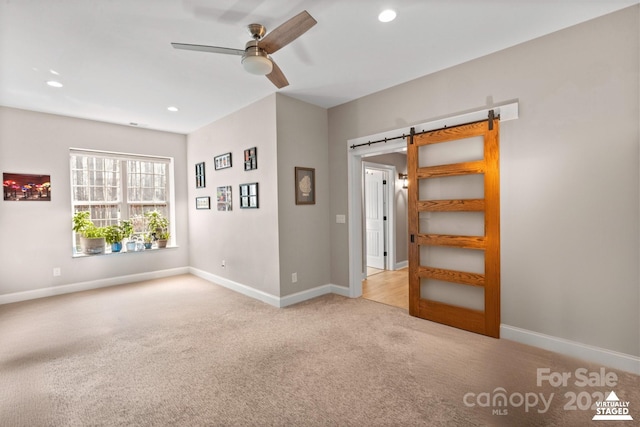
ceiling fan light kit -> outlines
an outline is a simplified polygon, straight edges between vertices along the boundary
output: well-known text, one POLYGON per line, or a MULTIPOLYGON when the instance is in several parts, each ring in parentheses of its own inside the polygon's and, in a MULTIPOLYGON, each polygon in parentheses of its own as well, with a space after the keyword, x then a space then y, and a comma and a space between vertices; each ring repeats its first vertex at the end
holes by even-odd
POLYGON ((271 73, 273 69, 273 65, 267 54, 262 49, 258 47, 256 40, 248 43, 245 53, 242 58, 241 62, 245 70, 251 74, 260 75, 266 75, 271 73))
POLYGON ((205 52, 238 55, 242 56, 241 64, 247 72, 258 75, 264 75, 278 88, 286 87, 289 83, 281 70, 269 55, 275 52, 298 38, 318 22, 306 11, 303 11, 279 26, 274 30, 266 34, 266 28, 260 24, 249 24, 248 29, 253 39, 247 43, 244 50, 223 47, 177 43, 171 43, 174 48, 179 49, 201 51, 205 52))

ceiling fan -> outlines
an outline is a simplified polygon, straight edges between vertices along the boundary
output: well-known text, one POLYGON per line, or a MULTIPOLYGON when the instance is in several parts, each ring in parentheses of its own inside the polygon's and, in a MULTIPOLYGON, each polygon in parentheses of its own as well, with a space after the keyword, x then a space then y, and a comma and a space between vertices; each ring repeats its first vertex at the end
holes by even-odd
POLYGON ((248 24, 248 29, 253 39, 247 42, 244 50, 231 48, 179 43, 171 43, 174 48, 179 49, 236 55, 243 56, 241 61, 245 70, 253 74, 264 75, 278 88, 286 87, 289 83, 280 69, 270 56, 272 54, 296 39, 314 26, 317 22, 307 11, 303 11, 267 34, 266 28, 260 24, 248 24))

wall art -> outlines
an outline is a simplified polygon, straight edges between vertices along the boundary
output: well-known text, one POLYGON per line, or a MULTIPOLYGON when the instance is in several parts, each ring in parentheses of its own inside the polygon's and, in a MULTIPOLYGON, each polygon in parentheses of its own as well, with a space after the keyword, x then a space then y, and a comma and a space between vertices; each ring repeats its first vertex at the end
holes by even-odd
POLYGON ((206 186, 205 177, 205 164, 206 163, 202 162, 201 163, 197 163, 195 166, 195 170, 196 188, 203 188, 206 186))
POLYGON ((258 197, 258 183, 240 184, 240 208, 259 208, 258 197))
POLYGON ((21 174, 15 173, 3 173, 3 179, 4 201, 51 201, 51 188, 50 175, 21 174))
POLYGON ((310 204, 315 204, 315 168, 295 167, 295 204, 299 205, 310 204))
POLYGON ((210 197, 208 196, 205 196, 201 197, 196 197, 196 209, 210 209, 210 197))
POLYGON ((232 167, 232 155, 230 152, 214 157, 214 162, 215 170, 218 170, 232 167))
POLYGON ((232 211, 232 186, 221 186, 217 188, 217 211, 232 211))
POLYGON ((252 147, 252 148, 244 150, 244 169, 245 171, 257 169, 257 147, 252 147))

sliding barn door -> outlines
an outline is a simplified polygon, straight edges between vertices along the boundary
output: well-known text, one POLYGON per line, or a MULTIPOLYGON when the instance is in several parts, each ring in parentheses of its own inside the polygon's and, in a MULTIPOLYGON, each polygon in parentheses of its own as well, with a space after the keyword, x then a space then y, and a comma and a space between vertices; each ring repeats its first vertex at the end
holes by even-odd
POLYGON ((411 315, 493 337, 499 337, 500 315, 499 130, 499 120, 491 118, 487 121, 473 123, 411 135, 408 142, 409 206, 409 311, 411 315))

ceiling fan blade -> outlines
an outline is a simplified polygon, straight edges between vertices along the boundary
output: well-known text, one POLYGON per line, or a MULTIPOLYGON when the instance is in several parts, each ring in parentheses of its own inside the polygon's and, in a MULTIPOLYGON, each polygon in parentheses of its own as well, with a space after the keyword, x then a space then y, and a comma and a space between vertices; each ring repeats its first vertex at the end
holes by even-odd
POLYGON ((289 85, 288 81, 281 70, 275 62, 271 59, 272 65, 273 63, 273 68, 270 74, 266 75, 267 78, 279 89, 285 87, 289 85))
POLYGON ((264 38, 260 40, 259 45, 269 54, 273 53, 285 46, 303 34, 316 24, 318 22, 305 10, 287 21, 267 34, 264 38))
POLYGON ((202 45, 189 44, 179 43, 170 43, 176 49, 190 50, 214 53, 230 54, 244 56, 245 50, 221 47, 202 45))

